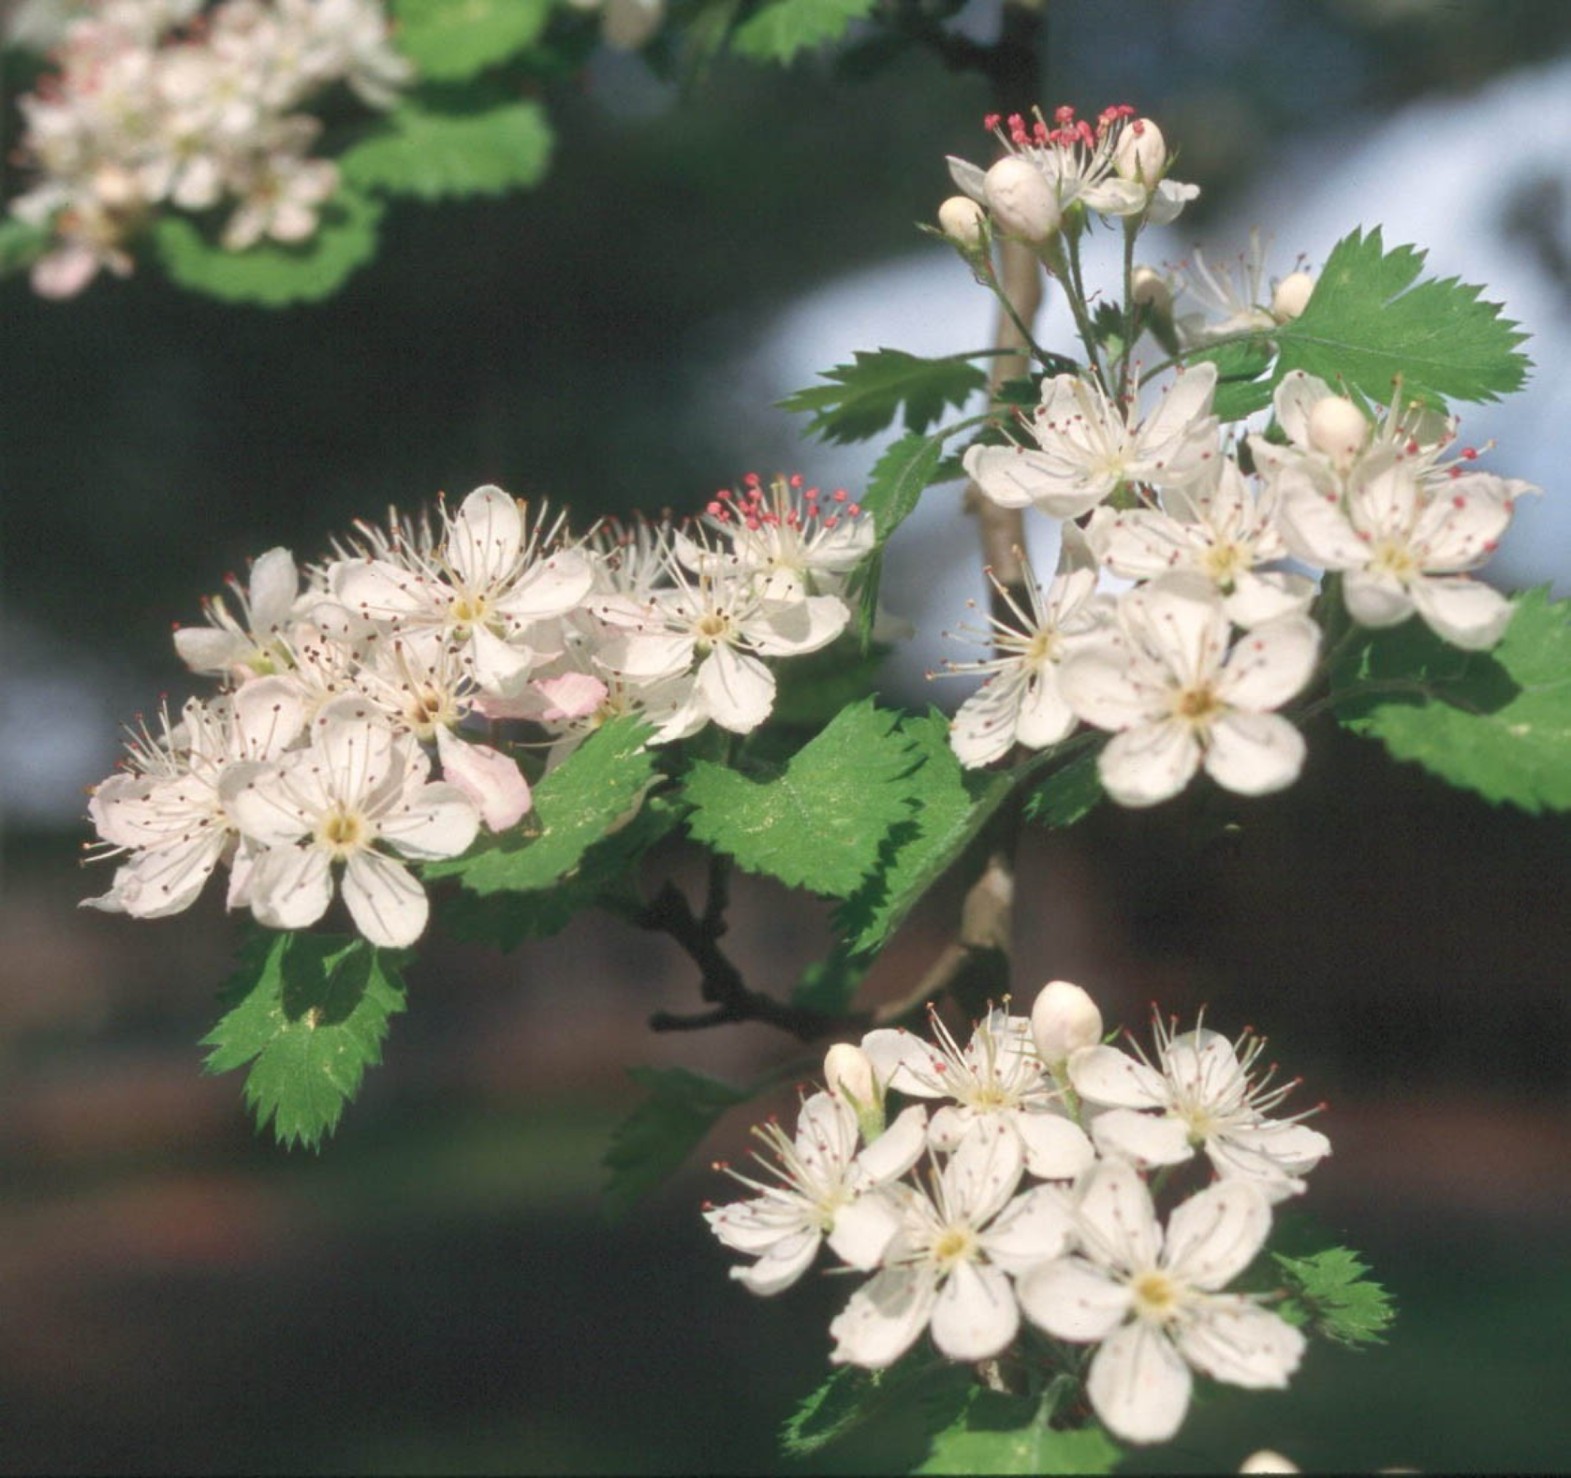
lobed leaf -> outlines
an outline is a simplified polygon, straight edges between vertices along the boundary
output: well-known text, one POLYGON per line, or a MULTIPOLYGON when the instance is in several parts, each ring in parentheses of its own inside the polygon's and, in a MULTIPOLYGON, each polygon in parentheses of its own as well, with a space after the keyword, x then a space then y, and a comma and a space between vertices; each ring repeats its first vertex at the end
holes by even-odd
POLYGON ((921 432, 939 418, 947 406, 958 406, 987 385, 985 372, 962 358, 927 359, 894 349, 882 348, 875 351, 856 351, 853 365, 839 365, 820 376, 832 383, 799 390, 778 403, 782 409, 812 415, 808 430, 813 435, 832 442, 851 442, 873 438, 901 417, 908 432, 921 432))
POLYGON ((217 1074, 251 1063, 243 1093, 260 1129, 271 1123, 278 1141, 288 1147, 298 1142, 314 1149, 337 1127, 344 1105, 356 1096, 366 1067, 378 1064, 390 1016, 405 1009, 405 989, 396 968, 398 953, 378 949, 362 939, 314 934, 259 932, 243 948, 240 964, 221 995, 232 1005, 202 1043, 213 1048, 203 1070, 217 1074))
POLYGON ((386 116, 383 128, 345 153, 338 161, 344 177, 358 188, 430 199, 497 193, 533 186, 543 177, 549 162, 554 137, 540 105, 527 100, 479 111, 447 112, 431 110, 408 98, 386 116))
POLYGON ((1218 378, 1212 404, 1214 413, 1223 424, 1240 420, 1272 404, 1273 389, 1280 375, 1270 372, 1275 357, 1268 341, 1259 338, 1226 343, 1192 353, 1185 358, 1186 366, 1210 361, 1217 366, 1218 378))
POLYGON ((395 40, 399 50, 416 63, 425 78, 441 81, 465 80, 516 55, 540 36, 552 11, 552 0, 394 0, 395 40))
POLYGON ((1067 829, 1088 814, 1105 796, 1098 769, 1098 751, 1090 751, 1078 755, 1039 784, 1027 799, 1025 809, 1028 818, 1052 830, 1067 829))
POLYGON ((773 0, 736 28, 731 38, 731 50, 754 61, 788 63, 804 50, 840 39, 853 22, 870 15, 878 0, 773 0))
POLYGON ((972 1380, 968 1369, 945 1361, 925 1349, 917 1348, 886 1369, 871 1370, 845 1366, 831 1373, 809 1396, 805 1397, 781 1428, 781 1446, 788 1457, 807 1458, 882 1415, 902 1416, 898 1402, 924 1395, 953 1408, 963 1403, 972 1380))
POLYGON ((1338 1343, 1356 1345, 1382 1342, 1396 1314, 1390 1295, 1383 1286, 1366 1277, 1369 1268, 1353 1250, 1338 1245, 1300 1259, 1273 1252, 1272 1259, 1289 1284, 1290 1298, 1279 1310, 1293 1323, 1308 1324, 1317 1332, 1338 1343))
POLYGON ((870 699, 843 709, 825 729, 792 757, 782 772, 771 780, 755 781, 727 767, 707 761, 694 762, 684 780, 684 796, 693 809, 687 820, 690 833, 698 840, 733 857, 739 866, 830 897, 848 897, 876 867, 881 843, 895 825, 910 816, 916 804, 909 776, 920 761, 909 739, 900 732, 898 713, 878 709, 870 699))
POLYGON ((1481 288, 1452 279, 1417 281, 1426 253, 1406 244, 1386 252, 1379 226, 1368 232, 1356 229, 1333 248, 1303 314, 1271 333, 1280 350, 1274 378, 1300 368, 1333 384, 1342 380, 1372 400, 1390 404, 1396 378, 1400 377, 1404 399, 1491 401, 1522 386, 1531 362, 1517 347, 1527 338, 1496 304, 1480 299, 1481 288))
POLYGON ((1039 1397, 1017 1396, 975 1386, 961 1411, 952 1422, 933 1435, 927 1459, 913 1471, 919 1474, 1102 1474, 1111 1473, 1124 1454, 1098 1425, 1067 1431, 1049 1425, 1054 1402, 1039 1397))
POLYGON ((1395 759, 1416 762, 1452 786, 1473 791, 1491 803, 1508 802, 1530 813, 1571 809, 1571 602, 1552 602, 1545 587, 1516 597, 1516 612, 1500 643, 1490 653, 1469 653, 1447 645, 1416 618, 1395 629, 1365 633, 1334 671, 1332 694, 1340 721, 1356 733, 1380 740, 1395 759))
POLYGON ((635 1204, 679 1168, 724 1110, 751 1097, 747 1092, 684 1069, 633 1068, 629 1075, 651 1094, 613 1133, 612 1141, 603 1162, 610 1174, 605 1190, 610 1215, 623 1217, 635 1204))

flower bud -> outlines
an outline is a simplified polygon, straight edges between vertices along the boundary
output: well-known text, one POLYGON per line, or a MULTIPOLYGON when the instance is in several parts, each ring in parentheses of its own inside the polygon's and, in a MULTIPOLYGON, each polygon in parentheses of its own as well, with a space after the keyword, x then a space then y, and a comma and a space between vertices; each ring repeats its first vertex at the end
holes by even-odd
POLYGON ((1270 311, 1278 323, 1285 323, 1300 316, 1307 306, 1314 289, 1314 279, 1308 272, 1297 271, 1282 280, 1276 288, 1272 298, 1270 311))
POLYGON ((1295 1474, 1301 1471, 1298 1466, 1282 1455, 1271 1450, 1261 1449, 1245 1458, 1239 1469, 1240 1474, 1295 1474))
POLYGON ((1312 447, 1328 456, 1339 470, 1344 471, 1352 464, 1369 440, 1371 432, 1370 424, 1356 405, 1344 397, 1328 396, 1315 403, 1308 417, 1308 438, 1312 447))
POLYGON ((1078 1049, 1097 1044, 1103 1036, 1103 1020, 1097 1005, 1083 988, 1066 981, 1056 980, 1044 985, 1033 1005, 1031 1015, 1032 1036, 1042 1061, 1051 1069, 1062 1064, 1078 1049))
POLYGON ((956 195, 948 198, 939 206, 938 219, 941 230, 963 251, 975 252, 983 246, 985 213, 979 204, 966 196, 956 195))
POLYGON ((1114 152, 1114 168, 1120 178, 1150 187, 1158 183, 1167 170, 1167 152, 1165 139, 1154 121, 1142 117, 1131 122, 1124 128, 1114 152))
POLYGON ((1041 171, 1024 159, 1010 156, 999 161, 988 170, 984 180, 984 192, 995 221, 1003 230, 1032 244, 1045 243, 1060 227, 1062 215, 1053 187, 1041 171))
POLYGON ((1153 312, 1164 317, 1171 313, 1173 299, 1171 291, 1165 277, 1154 269, 1144 266, 1137 266, 1132 275, 1132 294, 1134 301, 1148 308, 1153 312))
POLYGON ((874 1102, 879 1096, 877 1080, 871 1061, 863 1049, 850 1043, 836 1043, 827 1051, 823 1068, 825 1084, 830 1092, 852 1104, 874 1102))

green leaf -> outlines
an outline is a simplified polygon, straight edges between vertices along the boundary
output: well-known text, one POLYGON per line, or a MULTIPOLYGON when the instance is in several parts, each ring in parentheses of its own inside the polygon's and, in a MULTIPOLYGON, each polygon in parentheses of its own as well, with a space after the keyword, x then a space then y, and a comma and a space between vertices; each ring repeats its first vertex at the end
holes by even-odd
POLYGON ((225 301, 253 303, 272 307, 321 299, 335 292, 353 272, 376 257, 382 203, 344 185, 321 212, 319 228, 307 241, 291 245, 266 241, 239 252, 222 249, 191 218, 171 212, 161 216, 153 226, 152 239, 157 255, 172 280, 184 287, 225 301))
POLYGON ((53 235, 49 227, 28 223, 14 216, 0 216, 0 277, 28 268, 44 253, 53 235))
POLYGON ((869 1421, 887 1413, 897 1401, 921 1393, 959 1407, 972 1383, 969 1369, 942 1360, 920 1347, 885 1369, 875 1370, 847 1367, 834 1371, 802 1402, 781 1429, 781 1444, 786 1455, 798 1458, 811 1456, 869 1421))
POLYGON ((880 845, 893 827, 911 815, 914 805, 906 779, 919 760, 900 731, 897 713, 876 708, 871 699, 843 710, 819 735, 795 754, 778 777, 759 783, 719 764, 699 760, 685 778, 685 798, 694 807, 687 824, 693 837, 733 857, 745 870, 769 874, 788 884, 833 897, 848 897, 877 864, 880 845))
POLYGON ((867 971, 869 962, 864 959, 854 959, 846 949, 837 946, 825 960, 811 964, 803 972, 792 992, 791 1005, 831 1016, 845 1012, 867 971))
POLYGON ((243 948, 240 965, 222 995, 232 1006, 202 1043, 213 1048, 203 1070, 217 1074, 252 1062, 243 1093, 260 1129, 271 1122, 278 1141, 286 1146, 301 1143, 313 1148, 337 1127, 344 1105, 357 1094, 366 1067, 379 1064, 390 1015, 405 1009, 404 985, 396 969, 397 953, 375 949, 363 939, 301 933, 258 933, 243 948))
POLYGON ((1124 1454, 1097 1425, 1075 1430, 1058 1430, 1048 1423, 1055 1402, 1048 1399, 1012 1395, 976 1387, 957 1418, 932 1437, 928 1458, 913 1471, 919 1474, 1109 1474, 1124 1454))
POLYGON ((908 432, 921 432, 941 416, 946 406, 959 406, 987 384, 984 371, 962 358, 925 359, 899 350, 883 348, 873 351, 856 351, 854 364, 837 366, 820 377, 833 383, 801 389, 779 402, 780 408, 813 416, 807 428, 812 435, 833 442, 852 442, 875 437, 902 415, 908 432))
POLYGON ((552 0, 394 0, 395 38, 398 48, 417 64, 425 78, 441 81, 463 80, 504 61, 530 45, 541 33, 552 11, 552 0))
POLYGON ((1027 800, 1025 810, 1029 819, 1053 830, 1067 829, 1088 814, 1105 796, 1097 766, 1098 752, 1090 751, 1077 756, 1038 785, 1027 800))
POLYGON ((820 651, 791 659, 778 671, 776 700, 770 717, 773 723, 819 729, 847 704, 868 696, 874 687, 873 676, 889 648, 880 645, 863 654, 853 636, 845 636, 820 651))
POLYGON ((1453 786, 1473 791, 1492 803, 1509 802, 1530 813, 1571 809, 1571 602, 1552 602, 1544 588, 1515 597, 1516 612, 1500 643, 1489 653, 1467 653, 1444 643, 1416 618, 1393 630, 1367 633, 1333 674, 1333 694, 1340 720, 1356 733, 1380 740, 1396 759, 1416 762, 1453 786), (1360 692, 1361 688, 1380 684, 1424 691, 1360 692))
POLYGON ((853 21, 864 18, 873 11, 878 0, 773 0, 737 28, 731 39, 732 51, 756 61, 788 63, 801 51, 842 37, 853 21))
POLYGON ((1274 386, 1279 376, 1266 373, 1271 369, 1274 356, 1268 343, 1260 339, 1227 343, 1186 356, 1186 365, 1208 362, 1217 364, 1218 380, 1213 400, 1213 411, 1223 423, 1240 420, 1271 404, 1274 386))
POLYGON ((678 1169, 724 1111, 750 1098, 750 1093, 683 1069, 633 1068, 629 1075, 652 1095, 615 1130, 603 1164, 611 1174, 605 1190, 609 1214, 616 1219, 626 1214, 633 1205, 678 1169))
POLYGON ((873 519, 877 545, 881 548, 897 528, 914 510, 922 494, 935 480, 940 466, 944 435, 926 436, 914 432, 893 443, 881 456, 872 470, 861 504, 863 515, 873 519))
POLYGON ((451 113, 431 111, 410 99, 386 115, 384 127, 344 154, 338 162, 345 178, 357 187, 431 200, 477 194, 496 194, 537 184, 548 168, 553 136, 541 106, 529 100, 481 111, 451 113))
POLYGON ((1272 1257, 1291 1289, 1290 1299, 1277 1310, 1294 1324, 1306 1324, 1332 1341, 1348 1345, 1381 1343, 1396 1314, 1390 1295, 1382 1286, 1365 1276, 1370 1270, 1357 1253, 1345 1247, 1333 1247, 1301 1259, 1273 1253, 1272 1257))
POLYGON ((643 746, 651 730, 644 722, 630 715, 610 722, 596 732, 533 789, 534 807, 522 828, 488 838, 464 857, 430 864, 423 869, 427 879, 458 876, 466 888, 481 894, 549 889, 578 866, 587 849, 632 813, 655 778, 655 760, 643 746))
POLYGON ((1276 376, 1300 368, 1333 384, 1342 379, 1375 402, 1391 403, 1393 379, 1401 376, 1403 399, 1489 401, 1522 386, 1531 361, 1515 347, 1527 338, 1497 305, 1480 299, 1481 288, 1451 279, 1417 281, 1426 254, 1408 245, 1385 250, 1379 227, 1367 233, 1357 229, 1335 245, 1303 314, 1272 332, 1280 350, 1276 376))
POLYGON ((876 871, 837 913, 837 927, 847 936, 852 953, 865 954, 879 947, 958 857, 1013 788, 1013 777, 1003 772, 964 772, 948 743, 949 720, 935 710, 926 716, 904 720, 900 733, 910 741, 921 765, 908 780, 907 793, 916 806, 912 816, 891 829, 880 854, 876 871))

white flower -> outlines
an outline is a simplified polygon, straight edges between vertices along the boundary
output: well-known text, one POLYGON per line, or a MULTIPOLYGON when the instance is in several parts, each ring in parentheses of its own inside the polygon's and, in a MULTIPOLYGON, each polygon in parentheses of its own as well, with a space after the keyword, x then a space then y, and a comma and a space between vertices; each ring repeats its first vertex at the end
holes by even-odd
POLYGON ((1238 466, 1230 457, 1218 457, 1208 464, 1208 474, 1185 486, 1165 490, 1161 507, 1118 511, 1104 507, 1094 511, 1085 535, 1098 556, 1114 573, 1132 579, 1150 579, 1171 571, 1193 571, 1212 581, 1223 595, 1229 620, 1246 629, 1285 615, 1305 612, 1315 596, 1314 582, 1302 575, 1258 567, 1287 558, 1288 547, 1277 525, 1275 484, 1255 498, 1238 466))
POLYGON ((1082 1253, 1041 1264, 1021 1276, 1017 1295, 1027 1318, 1058 1339, 1100 1343, 1090 1367, 1087 1391, 1096 1413, 1114 1435, 1138 1444, 1167 1440, 1179 1429, 1190 1402, 1192 1367, 1217 1380, 1251 1388, 1282 1388, 1298 1365, 1305 1344, 1304 1335, 1248 1297, 1219 1292, 1255 1258, 1271 1229, 1271 1209, 1265 1197, 1248 1181, 1226 1181, 1199 1193, 1173 1211, 1164 1237, 1147 1190, 1132 1165, 1111 1159, 1092 1168, 1075 1193, 1075 1220, 1082 1253))
POLYGON ((877 1029, 864 1037, 862 1046, 884 1086, 916 1097, 953 1099, 931 1117, 928 1133, 934 1148, 953 1150, 974 1132, 990 1131, 1000 1124, 1021 1142, 1027 1168, 1037 1178, 1071 1180, 1095 1158, 1084 1132, 1064 1114, 1061 1088, 1048 1076, 1036 1054, 1028 1020, 995 1008, 978 1024, 963 1050, 934 1012, 929 1014, 937 1044, 930 1044, 904 1029, 877 1029))
POLYGON ((379 841, 416 860, 457 856, 473 842, 480 820, 468 798, 451 784, 426 782, 428 763, 411 736, 397 736, 363 698, 345 697, 328 704, 314 724, 311 744, 270 764, 239 764, 227 769, 219 787, 228 811, 244 834, 266 850, 256 861, 250 880, 249 903, 258 920, 271 928, 301 929, 317 921, 327 909, 333 895, 332 863, 344 862, 343 896, 358 929, 374 944, 395 948, 413 943, 425 927, 430 907, 423 888, 404 865, 376 848, 379 841))
POLYGON ((1099 772, 1106 790, 1123 805, 1153 805, 1179 793, 1201 765, 1223 787, 1248 795, 1266 794, 1292 784, 1302 765, 1306 745, 1289 720, 1269 711, 1295 696, 1311 678, 1319 650, 1319 629, 1305 616, 1287 616, 1258 627, 1228 650, 1229 625, 1222 597, 1209 581, 1192 574, 1172 574, 1129 592, 1119 602, 1119 632, 1093 640, 1069 655, 1060 669, 1060 684, 1074 711, 1095 726, 1117 731, 1099 756, 1099 772))
POLYGON ((1184 371, 1163 392, 1156 409, 1142 420, 1132 404, 1128 413, 1112 404, 1098 385, 1078 375, 1064 374, 1043 381, 1040 405, 1024 426, 1038 447, 973 445, 964 455, 965 470, 987 497, 1004 507, 1035 506, 1057 519, 1079 518, 1127 483, 1167 489, 1195 478, 1218 452, 1218 423, 1210 408, 1218 374, 1214 364, 1204 363, 1184 371))
POLYGON ((1313 287, 1312 278, 1298 269, 1280 284, 1266 281, 1266 255, 1271 241, 1252 228, 1247 251, 1239 256, 1235 266, 1209 264, 1198 247, 1174 270, 1169 284, 1175 307, 1174 326, 1181 343, 1187 348, 1246 333, 1267 333, 1303 311, 1313 287), (1192 311, 1180 311, 1189 301, 1198 306, 1192 311))
POLYGON ((1060 1255, 1070 1243, 1070 1220, 1060 1190, 1043 1186, 1014 1197, 1024 1167, 1021 1141, 1001 1122, 993 1122, 966 1137, 934 1178, 930 1194, 899 1184, 881 1192, 902 1208, 902 1226, 882 1257, 886 1266, 855 1294, 829 1327, 836 1342, 831 1361, 876 1369, 890 1365, 910 1347, 930 1322, 935 1346, 950 1359, 975 1362, 998 1354, 1015 1338, 1020 1312, 1010 1278, 1039 1262, 1060 1255))
POLYGON ((1274 1067, 1257 1080, 1250 1077, 1266 1041, 1246 1031, 1235 1043, 1203 1027, 1178 1035, 1158 1017, 1154 1020, 1157 1052, 1154 1064, 1137 1048, 1139 1060, 1111 1046, 1091 1045, 1070 1058, 1068 1072, 1075 1090, 1086 1103, 1108 1108, 1091 1121, 1091 1134, 1102 1154, 1122 1156, 1145 1168, 1187 1161, 1202 1144, 1218 1176, 1246 1179, 1256 1183, 1273 1202, 1306 1189, 1300 1177, 1331 1152, 1328 1138, 1296 1120, 1266 1117, 1298 1084, 1273 1085, 1274 1067))
POLYGON ((1112 602, 1095 594, 1098 574, 1092 551, 1076 525, 1064 523, 1058 573, 1044 596, 1023 556, 1024 583, 1031 611, 1022 611, 1010 592, 988 572, 995 589, 1016 618, 1016 625, 989 615, 991 630, 973 633, 999 654, 976 662, 945 662, 946 674, 986 673, 986 682, 959 708, 950 726, 950 745, 964 766, 972 769, 1002 757, 1017 743, 1038 750, 1066 738, 1078 721, 1058 688, 1057 667, 1074 644, 1112 619, 1112 602))
POLYGON ((831 1093, 819 1092, 803 1101, 794 1142, 773 1121, 752 1131, 773 1154, 773 1162, 754 1151, 753 1157, 778 1183, 761 1182, 722 1166, 735 1180, 759 1193, 754 1199, 705 1209, 704 1216, 714 1234, 727 1246, 759 1259, 751 1266, 731 1269, 731 1275, 758 1295, 774 1295, 795 1283, 812 1261, 824 1239, 848 1265, 864 1270, 875 1267, 899 1225, 898 1215, 884 1202, 868 1195, 913 1167, 925 1148, 925 1110, 918 1106, 906 1110, 873 1142, 859 1151, 858 1117, 850 1105, 831 1093))
POLYGON ((209 626, 176 628, 174 635, 175 650, 193 672, 218 674, 238 679, 266 675, 293 664, 281 640, 293 612, 299 589, 298 573, 291 553, 276 547, 257 558, 252 567, 248 589, 232 576, 228 582, 241 612, 238 618, 231 613, 221 595, 202 602, 209 626))

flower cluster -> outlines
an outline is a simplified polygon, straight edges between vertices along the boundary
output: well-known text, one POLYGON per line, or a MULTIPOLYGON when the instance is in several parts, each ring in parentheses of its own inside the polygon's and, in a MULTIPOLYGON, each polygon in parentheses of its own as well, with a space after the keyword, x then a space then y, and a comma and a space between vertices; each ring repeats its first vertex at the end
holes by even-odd
POLYGON ((755 1131, 768 1153, 754 1155, 762 1176, 722 1167, 754 1195, 704 1212, 719 1241, 755 1260, 731 1271, 756 1294, 777 1294, 801 1277, 824 1243, 847 1268, 872 1274, 830 1325, 834 1361, 875 1369, 891 1365, 927 1331, 939 1353, 960 1363, 994 1359, 1014 1345, 1023 1321, 1061 1340, 1096 1345, 1086 1381, 1089 1400, 1112 1433, 1134 1442, 1162 1441, 1176 1433, 1188 1408, 1193 1371, 1245 1387, 1283 1387, 1300 1362, 1304 1337, 1254 1295, 1225 1291, 1256 1258, 1271 1231, 1274 1203, 1304 1190, 1303 1176, 1330 1151, 1327 1139, 1298 1120, 1269 1118, 1288 1090, 1253 1074, 1262 1043, 1247 1034, 1235 1044, 1203 1027, 1180 1034, 1158 1022, 1155 1058, 1102 1045, 1101 1012, 1079 986, 1055 980, 1040 992, 1028 1018, 993 1009, 962 1048, 935 1017, 932 1043, 900 1030, 874 1030, 857 1047, 835 1047, 824 1064, 828 1088, 805 1097, 794 1137, 772 1123, 755 1131), (1187 1160, 1203 1148, 1217 1177, 1160 1218, 1143 1172, 1187 1160), (916 1101, 887 1121, 891 1095, 916 1101))
POLYGON ((1089 378, 1064 373, 1044 380, 1039 406, 1021 420, 1023 442, 971 447, 964 466, 986 497, 1005 508, 1035 508, 1065 524, 1059 571, 1044 596, 1028 576, 1032 610, 993 624, 994 659, 949 668, 984 673, 988 681, 959 711, 952 730, 953 748, 967 766, 988 763, 1017 743, 1039 748, 1065 738, 1080 720, 1114 734, 1098 761, 1104 787, 1123 805, 1151 805, 1177 794, 1202 766, 1220 785, 1244 794, 1263 795, 1293 783, 1305 759, 1303 737, 1279 709, 1304 691, 1319 670, 1321 630, 1311 611, 1322 587, 1303 566, 1338 575, 1347 612, 1357 625, 1385 628, 1417 613, 1441 638, 1466 649, 1486 649, 1502 636, 1512 609, 1507 599, 1469 574, 1493 552, 1527 483, 1473 470, 1474 449, 1448 456, 1457 424, 1421 408, 1394 406, 1377 422, 1323 382, 1298 370, 1282 378, 1273 405, 1283 441, 1254 433, 1240 446, 1224 441, 1212 406, 1217 370, 1205 362, 1179 373, 1145 412, 1136 389, 1118 403, 1089 378), (1134 585, 1116 596, 1096 591, 1096 565, 1134 585))
POLYGON ((427 923, 425 891, 401 861, 454 857, 469 848, 481 825, 502 832, 531 810, 531 787, 510 753, 465 733, 466 725, 525 719, 553 745, 553 763, 602 722, 621 713, 641 713, 662 743, 692 735, 708 723, 747 733, 770 714, 776 687, 767 659, 818 650, 844 631, 851 613, 841 594, 856 562, 872 545, 873 527, 846 494, 749 477, 740 494, 718 493, 707 516, 685 530, 668 524, 602 528, 582 541, 490 485, 430 519, 363 526, 327 560, 301 573, 288 550, 273 549, 254 562, 248 586, 232 579, 233 607, 220 596, 207 603, 208 625, 176 629, 175 648, 192 671, 218 678, 222 690, 133 735, 122 770, 96 787, 88 810, 107 854, 126 856, 96 907, 148 918, 186 909, 221 862, 230 868, 228 901, 272 928, 304 928, 322 916, 333 896, 334 864, 343 863, 343 898, 360 932, 379 945, 409 945, 427 923))
POLYGON ((109 0, 69 25, 57 53, 58 70, 20 104, 26 123, 20 156, 40 177, 11 207, 17 217, 52 230, 55 242, 33 267, 33 286, 46 297, 71 297, 104 268, 123 276, 133 269, 127 243, 161 204, 192 212, 228 207, 221 244, 240 251, 266 237, 282 242, 300 242, 315 232, 320 208, 338 187, 336 166, 308 156, 321 124, 299 108, 329 86, 345 82, 366 105, 386 109, 413 73, 410 64, 391 47, 381 0, 228 0, 206 11, 201 0, 109 0))

